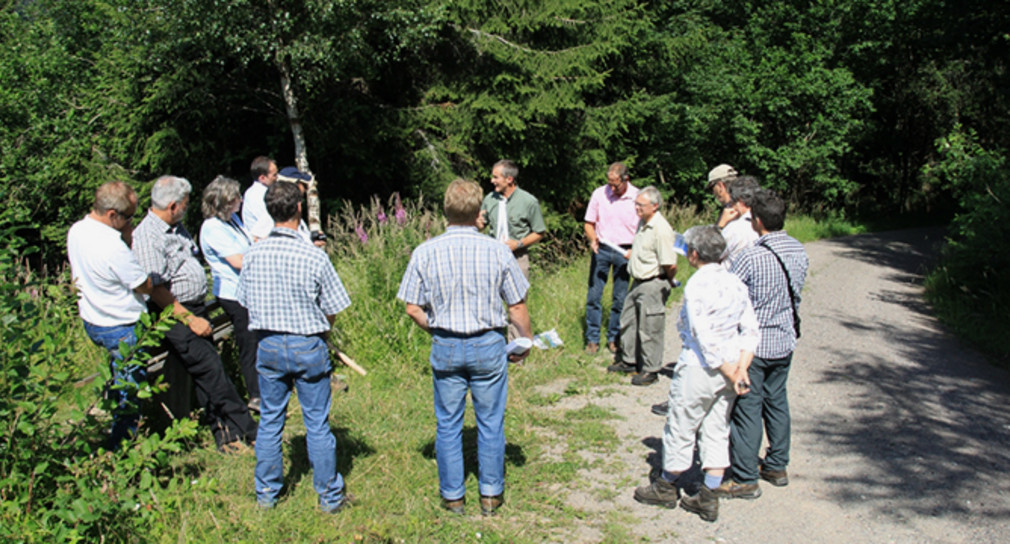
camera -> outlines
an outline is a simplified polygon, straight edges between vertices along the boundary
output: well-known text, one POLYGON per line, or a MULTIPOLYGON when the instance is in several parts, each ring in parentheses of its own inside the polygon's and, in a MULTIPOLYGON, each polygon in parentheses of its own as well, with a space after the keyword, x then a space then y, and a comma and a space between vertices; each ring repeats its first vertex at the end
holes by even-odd
POLYGON ((323 241, 325 242, 327 238, 326 234, 320 231, 315 231, 310 234, 312 242, 323 241))

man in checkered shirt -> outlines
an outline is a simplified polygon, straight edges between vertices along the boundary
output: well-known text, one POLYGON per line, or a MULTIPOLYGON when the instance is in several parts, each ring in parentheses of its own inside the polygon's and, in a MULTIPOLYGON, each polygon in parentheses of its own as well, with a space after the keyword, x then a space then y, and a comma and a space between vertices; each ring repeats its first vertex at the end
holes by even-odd
POLYGON ((519 353, 507 356, 505 339, 506 313, 502 301, 508 308, 508 316, 522 338, 530 338, 530 322, 525 300, 529 284, 508 247, 492 238, 480 234, 477 229, 481 203, 481 189, 476 183, 457 179, 445 190, 444 207, 449 226, 445 233, 418 246, 413 252, 396 297, 406 302, 406 312, 418 326, 432 335, 431 359, 434 393, 434 407, 437 423, 435 446, 443 508, 458 514, 464 514, 465 476, 461 438, 467 391, 470 391, 477 422, 478 478, 482 514, 493 515, 503 502, 505 441, 504 416, 507 397, 508 361, 518 362, 528 355, 528 348, 519 353))
POLYGON ((755 499, 761 494, 757 481, 759 477, 776 486, 788 485, 786 469, 789 460, 790 438, 790 419, 786 385, 789 369, 797 339, 794 321, 809 264, 808 257, 801 243, 786 234, 783 229, 785 217, 785 203, 772 191, 760 189, 753 198, 751 208, 752 224, 759 237, 755 244, 740 252, 731 269, 745 284, 759 322, 761 339, 747 373, 751 392, 739 397, 732 413, 731 430, 732 479, 727 480, 715 491, 718 496, 755 499), (759 465, 759 451, 762 438, 762 424, 767 435, 769 445, 759 465))
POLYGON ((292 387, 296 387, 305 425, 308 457, 313 470, 313 485, 319 496, 319 505, 324 512, 335 513, 348 504, 343 477, 336 469, 336 441, 329 426, 331 365, 326 340, 336 315, 350 305, 350 300, 330 260, 323 251, 299 235, 297 230, 302 213, 302 193, 294 182, 277 181, 270 186, 265 195, 266 208, 275 223, 268 236, 251 247, 244 256, 237 294, 239 302, 249 310, 250 327, 258 336, 257 366, 262 402, 256 453, 255 486, 258 504, 264 508, 274 507, 283 483, 282 436, 292 387))
POLYGON ((154 284, 148 304, 156 314, 170 306, 177 321, 165 334, 165 341, 183 363, 195 384, 198 403, 205 409, 218 449, 227 453, 249 451, 244 445, 256 441, 256 424, 225 371, 216 348, 209 338, 212 332, 206 309, 207 278, 199 258, 199 249, 182 223, 190 199, 191 185, 184 177, 162 176, 156 180, 151 191, 152 208, 133 232, 132 250, 140 264, 154 284))

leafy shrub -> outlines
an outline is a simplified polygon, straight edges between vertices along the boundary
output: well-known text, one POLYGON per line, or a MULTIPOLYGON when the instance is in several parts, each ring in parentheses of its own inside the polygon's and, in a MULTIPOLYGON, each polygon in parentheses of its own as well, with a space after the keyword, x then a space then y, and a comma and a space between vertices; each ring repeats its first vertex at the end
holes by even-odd
MULTIPOLYGON (((157 498, 162 486, 172 478, 166 471, 171 453, 180 451, 181 441, 195 435, 196 422, 179 421, 162 435, 139 436, 114 453, 100 446, 105 422, 93 415, 104 384, 111 378, 108 364, 99 364, 99 380, 80 380, 78 345, 85 344, 66 271, 52 279, 29 272, 19 258, 19 246, 11 243, 0 252, 0 421, 4 422, 0 443, 0 542, 140 541, 145 526, 163 515, 157 498)), ((138 345, 156 344, 167 324, 146 319, 140 328, 138 345)), ((142 382, 137 396, 149 397, 157 388, 142 382)), ((113 400, 100 400, 103 411, 112 411, 113 400)), ((123 351, 128 360, 137 356, 127 349, 123 351)))
POLYGON ((952 222, 941 262, 927 277, 927 292, 945 322, 1006 364, 1010 363, 1010 353, 1002 341, 1010 332, 1003 310, 1010 302, 1010 255, 1004 246, 1010 237, 1010 185, 1003 180, 1007 161, 1003 153, 983 149, 972 131, 962 131, 958 126, 951 135, 939 141, 940 162, 926 169, 925 174, 941 183, 953 193, 959 208, 952 222))

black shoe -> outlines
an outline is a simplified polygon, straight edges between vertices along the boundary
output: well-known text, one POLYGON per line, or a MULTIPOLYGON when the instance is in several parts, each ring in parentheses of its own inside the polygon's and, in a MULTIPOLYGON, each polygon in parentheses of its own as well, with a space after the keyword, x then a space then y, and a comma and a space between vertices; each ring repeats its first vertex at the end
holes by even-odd
POLYGON ((260 414, 261 410, 261 397, 253 397, 248 401, 247 407, 250 411, 256 414, 260 414))
POLYGON ((635 489, 634 495, 634 499, 640 503, 661 506, 668 508, 675 508, 680 497, 680 490, 672 483, 660 477, 648 485, 641 486, 635 489))
POLYGON ((652 405, 651 410, 653 414, 665 417, 669 412, 669 401, 661 403, 652 405))
POLYGON ((646 386, 650 385, 654 383, 658 380, 658 373, 652 372, 639 372, 634 375, 631 381, 632 384, 638 386, 646 386))
POLYGON ((680 501, 681 508, 690 512, 697 513, 705 521, 712 522, 716 521, 718 514, 719 499, 709 488, 703 485, 697 494, 685 497, 680 501))
POLYGON ((607 367, 607 372, 624 373, 633 373, 637 371, 636 365, 626 363, 622 361, 619 361, 607 367))

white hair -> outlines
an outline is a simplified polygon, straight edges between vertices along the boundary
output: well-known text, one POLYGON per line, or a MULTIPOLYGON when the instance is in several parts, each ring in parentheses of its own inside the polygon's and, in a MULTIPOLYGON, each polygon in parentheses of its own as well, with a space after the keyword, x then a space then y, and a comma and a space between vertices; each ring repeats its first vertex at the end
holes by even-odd
POLYGON ((181 177, 166 175, 158 178, 151 190, 151 197, 153 207, 159 210, 165 210, 174 202, 181 202, 190 194, 192 187, 189 181, 181 177))

